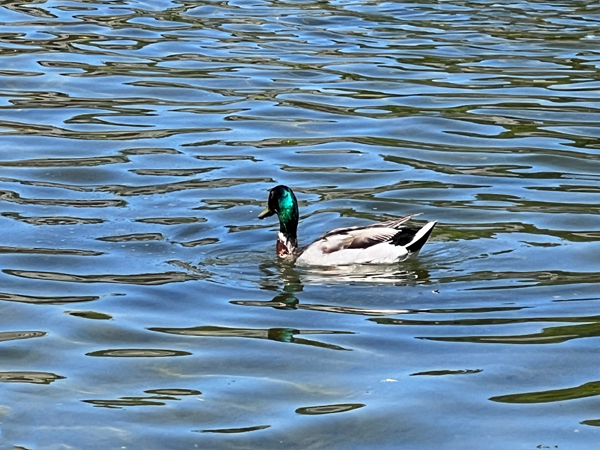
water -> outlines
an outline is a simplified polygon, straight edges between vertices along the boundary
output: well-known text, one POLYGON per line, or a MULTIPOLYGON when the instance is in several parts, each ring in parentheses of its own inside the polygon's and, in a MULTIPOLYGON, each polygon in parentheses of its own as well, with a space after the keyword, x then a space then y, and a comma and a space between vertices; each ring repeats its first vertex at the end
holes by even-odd
POLYGON ((0 270, 0 439, 4 448, 32 449, 191 448, 232 449, 484 449, 593 448, 598 440, 600 383, 597 364, 600 248, 599 8, 584 1, 305 2, 271 1, 196 2, 191 0, 143 2, 124 0, 37 1, 4 3, 0 9, 0 270), (275 220, 257 221, 269 189, 278 183, 293 186, 301 205, 300 241, 306 243, 328 229, 417 213, 439 223, 419 258, 397 266, 319 269, 293 268, 274 256, 275 220))

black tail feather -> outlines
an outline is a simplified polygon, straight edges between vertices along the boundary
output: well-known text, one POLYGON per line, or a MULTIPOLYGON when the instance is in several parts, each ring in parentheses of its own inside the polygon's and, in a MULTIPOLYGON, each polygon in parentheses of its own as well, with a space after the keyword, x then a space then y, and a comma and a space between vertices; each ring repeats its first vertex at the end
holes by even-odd
POLYGON ((427 241, 432 232, 435 227, 435 221, 432 225, 423 236, 422 235, 419 239, 408 246, 406 248, 409 252, 414 253, 418 252, 424 245, 427 241))
POLYGON ((393 245, 400 246, 405 246, 411 242, 414 238, 417 233, 420 229, 415 227, 403 227, 392 237, 391 242, 393 245))

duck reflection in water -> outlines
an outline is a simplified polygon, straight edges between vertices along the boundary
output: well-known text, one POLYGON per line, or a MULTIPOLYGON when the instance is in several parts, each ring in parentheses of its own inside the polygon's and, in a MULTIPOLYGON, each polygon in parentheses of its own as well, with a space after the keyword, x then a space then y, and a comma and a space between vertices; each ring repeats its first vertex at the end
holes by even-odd
POLYGON ((382 316, 394 314, 406 314, 412 311, 401 309, 377 309, 307 303, 300 303, 297 294, 303 290, 305 284, 363 284, 381 284, 401 286, 411 286, 428 282, 429 272, 416 260, 411 260, 410 264, 401 268, 394 265, 366 266, 362 265, 327 268, 304 270, 281 261, 275 264, 265 263, 258 266, 265 276, 260 282, 261 289, 278 292, 270 301, 241 300, 234 300, 229 303, 243 306, 266 307, 285 310, 299 309, 348 314, 353 314, 369 316, 382 316))

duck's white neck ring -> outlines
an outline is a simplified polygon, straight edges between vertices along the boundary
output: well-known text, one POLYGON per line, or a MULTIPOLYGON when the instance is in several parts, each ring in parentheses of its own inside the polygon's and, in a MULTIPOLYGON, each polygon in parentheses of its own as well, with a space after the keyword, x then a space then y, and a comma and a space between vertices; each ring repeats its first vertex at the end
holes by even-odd
POLYGON ((293 253, 297 247, 297 239, 290 238, 283 233, 279 231, 276 247, 277 252, 278 256, 283 257, 289 256, 293 254, 293 253))

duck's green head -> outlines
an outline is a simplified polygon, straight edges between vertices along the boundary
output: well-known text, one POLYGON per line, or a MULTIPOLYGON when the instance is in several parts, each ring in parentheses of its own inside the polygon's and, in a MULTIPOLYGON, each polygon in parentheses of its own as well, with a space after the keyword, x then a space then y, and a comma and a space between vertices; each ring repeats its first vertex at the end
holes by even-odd
POLYGON ((288 186, 280 185, 270 189, 267 207, 257 217, 261 219, 277 214, 280 224, 280 231, 292 237, 296 237, 297 224, 299 216, 297 200, 292 190, 288 186))

